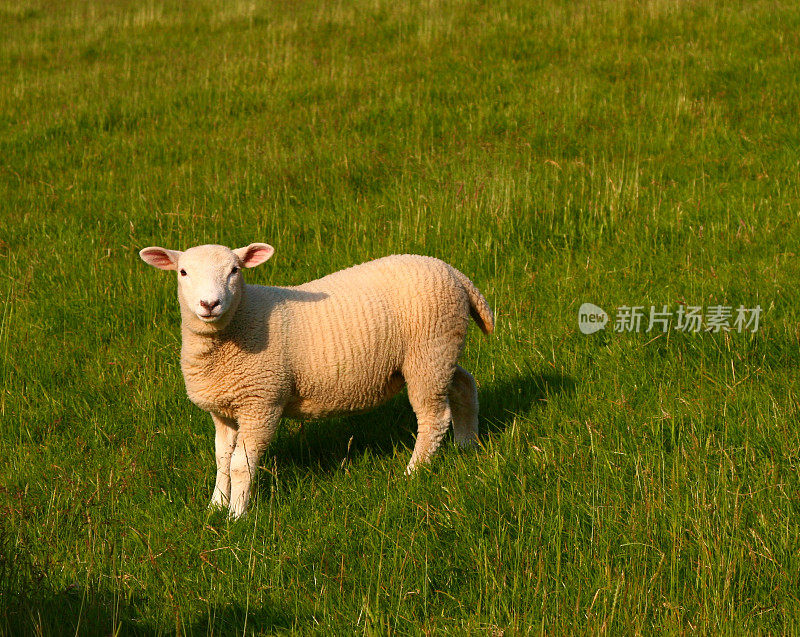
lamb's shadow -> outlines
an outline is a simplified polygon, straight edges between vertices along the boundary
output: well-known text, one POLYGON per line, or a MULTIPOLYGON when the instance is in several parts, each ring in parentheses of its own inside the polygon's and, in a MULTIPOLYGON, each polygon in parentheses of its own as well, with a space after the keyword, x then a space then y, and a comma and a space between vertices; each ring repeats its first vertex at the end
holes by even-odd
MULTIPOLYGON (((263 462, 268 467, 274 463, 281 467, 323 472, 332 471, 363 455, 391 456, 398 447, 412 449, 416 432, 416 420, 404 391, 385 405, 369 413, 291 425, 282 429, 263 462)), ((575 381, 569 377, 554 373, 541 373, 516 376, 508 380, 479 388, 480 418, 481 437, 500 434, 519 414, 528 414, 555 396, 574 393, 575 381)))
POLYGON ((481 434, 488 435, 504 431, 518 415, 528 414, 537 406, 543 406, 551 399, 560 395, 572 395, 575 390, 575 380, 568 376, 550 372, 536 374, 518 375, 513 378, 496 384, 484 391, 479 390, 481 434))

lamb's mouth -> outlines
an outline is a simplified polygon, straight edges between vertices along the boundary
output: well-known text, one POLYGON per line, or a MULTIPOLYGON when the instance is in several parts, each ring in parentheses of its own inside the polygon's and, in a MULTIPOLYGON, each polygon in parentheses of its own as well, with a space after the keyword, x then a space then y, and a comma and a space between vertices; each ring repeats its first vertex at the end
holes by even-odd
POLYGON ((206 314, 201 314, 197 313, 198 318, 207 323, 211 323, 217 321, 221 316, 221 314, 216 314, 212 313, 206 314))

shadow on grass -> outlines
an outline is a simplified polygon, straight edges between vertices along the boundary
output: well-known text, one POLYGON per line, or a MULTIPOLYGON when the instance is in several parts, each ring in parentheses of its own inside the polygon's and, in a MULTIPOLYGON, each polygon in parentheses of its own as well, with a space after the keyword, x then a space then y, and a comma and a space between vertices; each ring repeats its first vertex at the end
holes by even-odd
POLYGON ((36 563, 28 552, 12 541, 12 535, 0 525, 0 635, 101 635, 226 634, 241 633, 246 626, 252 630, 270 633, 291 629, 298 618, 273 605, 246 608, 242 603, 211 609, 187 622, 185 617, 163 618, 161 622, 153 623, 153 617, 145 619, 139 613, 148 606, 148 600, 138 596, 123 596, 93 585, 74 584, 63 588, 53 588, 47 567, 36 563))
POLYGON ((481 434, 484 436, 502 432, 517 416, 529 414, 538 407, 542 407, 552 398, 559 395, 570 395, 574 393, 576 382, 570 377, 555 373, 542 373, 524 376, 520 375, 479 392, 481 434))
POLYGON ((270 633, 290 630, 298 619, 274 607, 249 608, 236 604, 213 610, 188 623, 184 621, 167 619, 168 627, 137 619, 137 608, 146 608, 146 603, 141 600, 131 600, 125 601, 111 593, 95 590, 83 590, 76 586, 59 592, 41 591, 2 601, 10 603, 0 613, 0 634, 9 635, 162 635, 179 634, 194 635, 242 633, 246 626, 253 631, 270 633))
POLYGON ((301 618, 295 617, 275 608, 266 607, 256 608, 247 608, 242 604, 233 604, 227 607, 213 610, 190 624, 183 627, 182 632, 188 635, 209 635, 214 634, 225 635, 255 632, 259 634, 289 631, 301 618))
POLYGON ((37 564, 27 552, 12 540, 12 535, 6 528, 0 528, 0 634, 6 635, 119 634, 147 634, 151 632, 147 627, 138 626, 127 618, 135 616, 132 603, 112 594, 82 587, 77 583, 59 590, 53 588, 46 567, 37 564))
POLYGON ((141 616, 141 612, 150 605, 150 600, 136 595, 122 595, 91 584, 76 583, 66 587, 54 588, 49 572, 51 566, 38 564, 25 549, 13 541, 13 535, 0 523, 0 635, 196 635, 242 633, 247 627, 252 631, 268 633, 288 631, 300 620, 306 619, 286 612, 277 605, 246 606, 238 603, 209 610, 190 619, 182 616, 154 618, 141 616))
MULTIPOLYGON (((303 423, 297 433, 281 433, 273 443, 263 464, 268 466, 275 462, 280 466, 302 468, 307 471, 331 471, 366 453, 381 456, 390 456, 398 448, 407 448, 410 457, 416 434, 416 420, 404 391, 385 405, 368 413, 303 423)), ((517 377, 487 387, 479 388, 480 420, 481 437, 485 437, 500 433, 520 414, 528 414, 554 396, 574 393, 575 381, 569 377, 553 373, 518 375, 517 377)), ((260 480, 269 480, 268 475, 260 480)))

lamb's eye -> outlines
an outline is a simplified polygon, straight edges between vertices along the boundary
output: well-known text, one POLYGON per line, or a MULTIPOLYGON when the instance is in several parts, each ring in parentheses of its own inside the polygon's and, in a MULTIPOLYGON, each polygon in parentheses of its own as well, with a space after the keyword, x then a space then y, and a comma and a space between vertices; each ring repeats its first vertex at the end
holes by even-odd
POLYGON ((231 271, 231 274, 235 274, 239 271, 239 267, 238 266, 234 266, 231 271))
POLYGON ((181 269, 180 271, 180 275, 183 276, 187 276, 187 271, 186 273, 185 269, 181 269))

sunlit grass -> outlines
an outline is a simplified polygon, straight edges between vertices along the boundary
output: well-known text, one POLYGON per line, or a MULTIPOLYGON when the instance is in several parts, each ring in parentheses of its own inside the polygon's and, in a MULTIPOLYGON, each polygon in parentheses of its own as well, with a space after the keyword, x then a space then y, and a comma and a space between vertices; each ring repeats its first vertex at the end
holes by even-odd
POLYGON ((800 12, 792 3, 572 2, 355 2, 0 2, 0 422, 0 630, 4 633, 388 633, 795 632, 798 618, 800 454, 797 321, 798 238, 797 119, 800 12), (469 275, 496 309, 498 330, 490 339, 471 329, 463 364, 479 381, 483 438, 480 450, 460 454, 449 442, 431 469, 411 480, 402 476, 414 439, 414 417, 404 396, 371 414, 302 425, 288 420, 264 460, 252 513, 236 525, 206 511, 214 476, 213 431, 209 417, 187 401, 179 368, 179 320, 174 281, 141 264, 136 251, 151 244, 180 249, 208 241, 237 246, 265 240, 277 248, 273 260, 248 274, 252 283, 290 285, 385 254, 411 252, 441 257, 469 275), (583 301, 612 310, 623 305, 727 305, 765 308, 758 333, 580 334, 576 314, 583 301))

